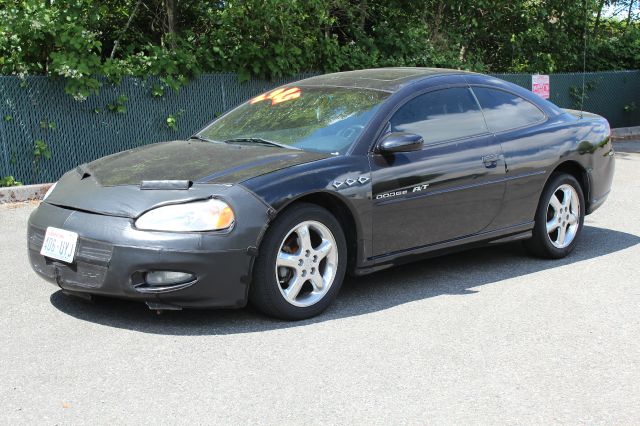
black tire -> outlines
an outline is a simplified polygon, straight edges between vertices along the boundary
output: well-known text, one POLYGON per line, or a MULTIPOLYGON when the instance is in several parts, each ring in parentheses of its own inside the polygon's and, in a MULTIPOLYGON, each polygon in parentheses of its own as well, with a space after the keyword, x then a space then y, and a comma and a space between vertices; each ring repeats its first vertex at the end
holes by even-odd
POLYGON ((563 173, 554 173, 550 178, 541 196, 535 215, 535 223, 532 237, 524 242, 524 244, 529 253, 535 256, 548 259, 559 259, 568 255, 574 248, 579 238, 583 226, 585 214, 585 204, 584 195, 580 184, 573 176, 563 173), (547 232, 547 221, 553 213, 549 208, 550 199, 562 185, 568 185, 574 189, 579 201, 579 217, 577 221, 578 226, 575 235, 569 244, 564 247, 557 247, 552 243, 550 235, 547 232))
POLYGON ((259 254, 255 262, 253 270, 253 280, 250 287, 249 296, 250 303, 266 315, 286 320, 300 320, 313 317, 321 313, 333 302, 339 291, 345 275, 347 259, 347 246, 344 233, 338 220, 327 210, 314 204, 304 203, 297 203, 289 207, 276 218, 267 231, 261 243, 259 254), (334 279, 321 299, 309 306, 295 306, 286 299, 281 289, 284 284, 280 283, 275 272, 277 257, 284 239, 296 226, 307 221, 315 221, 325 226, 331 232, 337 247, 337 263, 334 279))

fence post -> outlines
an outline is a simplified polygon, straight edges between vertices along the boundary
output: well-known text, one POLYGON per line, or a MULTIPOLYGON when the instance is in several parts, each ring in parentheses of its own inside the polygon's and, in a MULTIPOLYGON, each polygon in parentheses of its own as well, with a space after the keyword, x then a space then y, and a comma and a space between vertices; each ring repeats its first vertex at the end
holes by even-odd
POLYGON ((4 104, 6 100, 3 85, 3 81, 0 77, 0 143, 2 146, 2 172, 0 172, 0 178, 10 174, 9 167, 10 166, 8 153, 7 150, 8 141, 6 135, 5 128, 5 123, 4 104))

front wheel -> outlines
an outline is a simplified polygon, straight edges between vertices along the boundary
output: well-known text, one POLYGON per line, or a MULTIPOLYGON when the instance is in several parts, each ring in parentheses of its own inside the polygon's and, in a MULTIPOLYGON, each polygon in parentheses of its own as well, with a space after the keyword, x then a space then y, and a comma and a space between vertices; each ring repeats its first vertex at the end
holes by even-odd
POLYGON ((265 314, 286 320, 297 320, 309 318, 319 314, 327 308, 335 298, 341 286, 346 271, 346 243, 344 234, 339 223, 333 215, 325 209, 312 204, 301 203, 291 207, 275 220, 264 237, 255 266, 249 297, 252 304, 265 314))
POLYGON ((585 211, 584 197, 581 186, 572 175, 558 173, 553 175, 544 190, 535 215, 535 223, 532 238, 524 242, 526 247, 534 255, 545 258, 562 258, 569 254, 573 249, 583 226, 585 211))

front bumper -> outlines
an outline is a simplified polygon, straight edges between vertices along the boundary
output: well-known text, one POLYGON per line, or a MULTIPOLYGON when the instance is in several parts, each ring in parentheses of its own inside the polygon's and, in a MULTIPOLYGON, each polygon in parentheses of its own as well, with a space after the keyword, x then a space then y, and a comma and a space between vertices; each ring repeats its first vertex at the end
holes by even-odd
POLYGON ((231 232, 189 233, 150 232, 135 229, 131 218, 100 215, 55 206, 44 202, 34 211, 29 219, 28 236, 28 250, 30 262, 35 272, 45 279, 70 292, 101 295, 190 308, 241 307, 246 305, 252 265, 256 250, 246 241, 253 241, 257 245, 267 221, 258 217, 249 224, 238 224, 231 232), (57 227, 78 233, 79 237, 74 262, 69 264, 39 255, 47 226, 57 227), (194 280, 182 286, 170 287, 153 292, 144 283, 144 273, 155 270, 180 271, 195 274, 194 280))

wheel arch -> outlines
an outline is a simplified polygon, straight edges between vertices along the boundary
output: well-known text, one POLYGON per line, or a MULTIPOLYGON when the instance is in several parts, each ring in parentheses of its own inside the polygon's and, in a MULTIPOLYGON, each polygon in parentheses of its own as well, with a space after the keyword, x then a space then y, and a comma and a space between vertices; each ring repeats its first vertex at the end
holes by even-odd
POLYGON ((360 234, 358 224, 354 214, 348 203, 339 196, 325 191, 318 191, 304 194, 290 200, 279 208, 274 218, 281 214, 288 209, 300 203, 307 203, 314 204, 326 209, 337 219, 341 226, 344 233, 347 244, 347 271, 351 271, 357 266, 358 244, 360 234))
POLYGON ((586 212, 589 212, 590 204, 590 195, 591 185, 588 171, 578 162, 574 160, 567 160, 557 165, 550 175, 545 183, 545 188, 554 173, 565 173, 574 177, 580 185, 584 196, 586 212))

